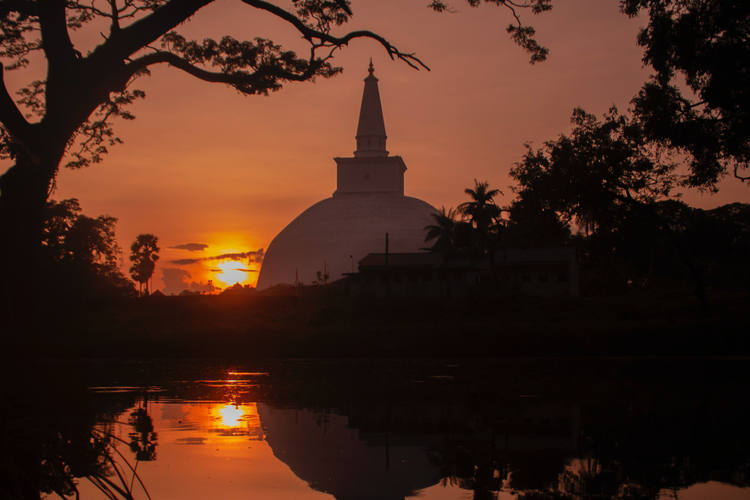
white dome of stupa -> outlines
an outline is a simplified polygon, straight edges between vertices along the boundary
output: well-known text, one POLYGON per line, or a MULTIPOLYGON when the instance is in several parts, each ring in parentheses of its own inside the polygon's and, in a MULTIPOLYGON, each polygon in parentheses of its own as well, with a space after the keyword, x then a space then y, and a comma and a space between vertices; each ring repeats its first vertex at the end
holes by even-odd
POLYGON ((390 156, 385 148, 387 139, 376 77, 371 63, 365 83, 356 137, 357 147, 353 157, 335 159, 337 166, 337 189, 332 196, 313 205, 298 216, 273 239, 267 250, 258 279, 258 290, 280 284, 309 283, 318 280, 318 272, 327 272, 330 282, 338 279, 345 273, 355 271, 358 262, 369 253, 383 252, 385 248, 385 234, 389 234, 389 251, 395 253, 418 252, 424 247, 425 227, 432 222, 431 214, 437 211, 429 204, 416 198, 404 196, 404 174, 406 167, 401 156, 390 156))

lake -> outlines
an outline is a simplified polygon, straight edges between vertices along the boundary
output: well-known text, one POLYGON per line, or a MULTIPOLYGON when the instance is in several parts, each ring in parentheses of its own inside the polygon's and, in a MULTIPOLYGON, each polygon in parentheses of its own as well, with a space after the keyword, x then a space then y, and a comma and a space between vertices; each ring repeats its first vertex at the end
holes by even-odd
POLYGON ((6 377, 3 399, 3 464, 2 498, 88 498, 357 499, 599 499, 750 499, 750 433, 747 390, 749 360, 721 358, 541 358, 537 359, 387 360, 288 360, 229 363, 214 361, 114 361, 20 363, 6 377))

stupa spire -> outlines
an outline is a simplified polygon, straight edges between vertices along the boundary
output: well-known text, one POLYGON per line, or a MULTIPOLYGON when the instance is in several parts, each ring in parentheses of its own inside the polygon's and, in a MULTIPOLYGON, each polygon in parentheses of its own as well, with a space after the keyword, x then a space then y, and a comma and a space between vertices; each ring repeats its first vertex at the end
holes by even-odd
POLYGON ((380 157, 387 156, 386 145, 386 134, 378 86, 378 79, 374 75, 374 67, 371 58, 368 70, 369 75, 364 80, 364 87, 356 136, 357 149, 354 153, 355 157, 380 157))

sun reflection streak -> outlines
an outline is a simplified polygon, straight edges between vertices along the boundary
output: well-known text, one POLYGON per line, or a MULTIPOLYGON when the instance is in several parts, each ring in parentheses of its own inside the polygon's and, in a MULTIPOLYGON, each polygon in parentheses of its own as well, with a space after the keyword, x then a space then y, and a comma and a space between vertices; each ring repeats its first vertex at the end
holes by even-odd
POLYGON ((221 436, 222 440, 231 440, 240 441, 249 439, 252 440, 264 440, 264 435, 255 403, 238 403, 231 403, 214 406, 210 409, 211 426, 216 435, 221 436))

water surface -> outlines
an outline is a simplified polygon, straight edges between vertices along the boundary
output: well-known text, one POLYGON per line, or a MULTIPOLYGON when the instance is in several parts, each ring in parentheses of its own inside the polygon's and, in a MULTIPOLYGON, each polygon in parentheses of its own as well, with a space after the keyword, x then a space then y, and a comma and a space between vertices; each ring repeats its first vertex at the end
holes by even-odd
POLYGON ((415 497, 433 499, 651 498, 655 499, 750 498, 750 435, 745 391, 747 360, 674 360, 540 360, 285 362, 247 364, 96 363, 82 367, 46 366, 33 394, 19 390, 7 399, 15 404, 5 409, 12 427, 21 430, 6 449, 17 458, 17 469, 8 469, 7 491, 33 490, 56 499, 57 494, 83 498, 131 498, 400 499, 415 497))

